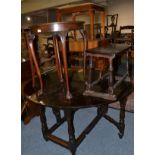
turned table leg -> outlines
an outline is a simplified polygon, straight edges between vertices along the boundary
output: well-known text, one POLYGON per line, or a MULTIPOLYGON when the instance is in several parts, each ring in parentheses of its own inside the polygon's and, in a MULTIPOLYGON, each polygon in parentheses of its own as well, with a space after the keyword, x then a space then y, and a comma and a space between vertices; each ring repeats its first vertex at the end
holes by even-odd
POLYGON ((68 127, 69 141, 69 148, 72 154, 73 155, 75 155, 76 150, 76 146, 75 131, 73 122, 74 120, 74 115, 75 111, 71 110, 65 110, 65 114, 67 122, 68 127))
POLYGON ((52 108, 52 110, 56 118, 57 123, 58 125, 61 121, 61 117, 60 110, 56 108, 52 108))
POLYGON ((41 106, 40 107, 40 117, 42 132, 43 136, 46 141, 48 140, 47 136, 47 132, 48 130, 46 118, 45 113, 45 107, 41 106))
POLYGON ((109 93, 112 94, 113 94, 113 90, 114 92, 113 87, 114 80, 113 77, 114 79, 113 74, 113 59, 109 59, 109 74, 110 72, 109 79, 109 93))
POLYGON ((104 116, 108 111, 108 105, 101 105, 97 107, 97 115, 100 116, 100 115, 104 116))
POLYGON ((120 101, 120 113, 119 126, 119 134, 118 132, 119 138, 122 138, 124 134, 125 124, 125 109, 127 98, 126 98, 120 101))

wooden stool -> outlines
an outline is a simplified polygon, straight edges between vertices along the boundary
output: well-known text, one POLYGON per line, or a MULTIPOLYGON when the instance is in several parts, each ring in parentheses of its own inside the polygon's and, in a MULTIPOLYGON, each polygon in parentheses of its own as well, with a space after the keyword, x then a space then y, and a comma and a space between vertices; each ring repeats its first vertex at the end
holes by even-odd
POLYGON ((85 77, 86 81, 86 89, 83 95, 94 96, 111 100, 115 100, 117 99, 116 96, 117 96, 114 92, 114 91, 118 85, 119 86, 122 81, 129 75, 128 54, 128 52, 131 47, 131 46, 126 45, 122 44, 111 44, 104 47, 100 47, 92 49, 86 51, 85 54, 84 59, 85 57, 84 64, 84 71, 86 74, 86 60, 89 60, 89 64, 88 66, 89 70, 89 74, 87 80, 85 77), (105 73, 100 72, 99 75, 98 79, 94 81, 92 81, 92 69, 94 68, 93 63, 93 58, 99 58, 108 59, 109 63, 109 68, 107 72, 105 73), (121 54, 125 53, 126 55, 126 71, 120 79, 116 82, 115 81, 115 72, 113 62, 117 56, 121 55, 121 54), (93 90, 93 87, 97 84, 102 80, 108 77, 108 84, 109 82, 108 92, 100 92, 93 90))

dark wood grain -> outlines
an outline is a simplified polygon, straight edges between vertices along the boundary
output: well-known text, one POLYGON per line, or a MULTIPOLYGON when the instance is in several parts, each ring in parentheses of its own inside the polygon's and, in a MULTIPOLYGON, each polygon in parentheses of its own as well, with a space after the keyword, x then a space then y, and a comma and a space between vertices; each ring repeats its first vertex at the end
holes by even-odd
MULTIPOLYGON (((24 88, 24 95, 28 101, 34 104, 39 106, 41 110, 40 117, 43 136, 46 141, 49 140, 66 148, 69 149, 72 155, 75 155, 77 148, 90 132, 94 128, 101 118, 105 118, 117 128, 119 132, 118 133, 119 137, 122 138, 124 134, 125 126, 125 105, 127 97, 133 90, 132 84, 128 83, 122 83, 121 88, 117 90, 117 98, 120 103, 121 108, 120 111, 120 118, 118 122, 113 118, 107 114, 108 110, 108 104, 109 104, 115 101, 106 100, 102 98, 87 96, 82 95, 85 89, 84 81, 78 80, 77 78, 79 73, 73 76, 77 77, 74 79, 71 75, 69 76, 71 84, 70 87, 73 94, 73 98, 69 100, 65 98, 65 89, 64 84, 59 82, 58 75, 54 72, 49 72, 47 75, 42 77, 44 85, 43 94, 38 95, 37 91, 39 90, 39 82, 34 89, 32 86, 31 81, 27 82, 24 88), (96 107, 96 115, 92 121, 86 127, 81 133, 78 137, 75 137, 74 116, 75 112, 82 108, 89 108, 91 107, 96 107), (61 125, 65 122, 67 120, 68 136, 68 141, 54 135, 53 132, 61 125), (46 118, 45 111, 46 107, 51 107, 53 110, 57 121, 53 126, 48 128, 46 118), (59 110, 64 110, 64 116, 62 119, 59 110)), ((104 89, 103 84, 99 84, 97 89, 104 89)))

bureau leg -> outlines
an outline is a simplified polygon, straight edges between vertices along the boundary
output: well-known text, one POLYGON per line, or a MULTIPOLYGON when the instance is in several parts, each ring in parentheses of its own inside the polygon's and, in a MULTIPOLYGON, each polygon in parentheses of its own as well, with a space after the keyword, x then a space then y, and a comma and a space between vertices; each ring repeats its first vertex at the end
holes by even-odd
POLYGON ((76 150, 76 146, 75 131, 73 122, 74 120, 74 115, 75 111, 71 110, 65 110, 65 114, 67 121, 68 128, 69 140, 69 148, 72 154, 73 155, 75 155, 76 150))
POLYGON ((45 107, 41 106, 40 107, 40 117, 42 132, 43 136, 46 141, 48 140, 47 136, 47 132, 48 130, 46 118, 45 111, 45 107))

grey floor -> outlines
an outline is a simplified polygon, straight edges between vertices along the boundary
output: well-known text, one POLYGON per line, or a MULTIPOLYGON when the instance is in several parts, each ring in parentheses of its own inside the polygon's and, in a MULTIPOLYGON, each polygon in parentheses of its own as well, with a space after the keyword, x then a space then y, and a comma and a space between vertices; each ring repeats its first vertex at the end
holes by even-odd
MULTIPOLYGON (((76 155, 134 155, 134 113, 125 112, 125 131, 123 139, 119 139, 118 133, 118 129, 112 124, 103 118, 101 119, 95 127, 88 135, 84 140, 79 146, 76 152, 76 155)), ((34 117, 28 125, 24 125, 22 121, 21 126, 21 154, 24 155, 70 155, 70 151, 50 141, 47 142, 43 139, 41 131, 41 127, 39 117, 34 117)), ((74 123, 76 131, 76 136, 78 136, 81 132, 88 124, 94 117, 96 114, 96 109, 94 108, 90 108, 86 109, 83 109, 76 112, 75 115, 74 123)), ((55 131, 55 135, 59 135, 62 138, 68 140, 67 127, 65 122, 59 129, 55 131)), ((51 111, 51 109, 47 109, 46 114, 48 119, 48 123, 52 125, 55 121, 54 115, 51 111)), ((119 110, 111 109, 109 109, 108 113, 114 118, 119 121, 119 110)))

